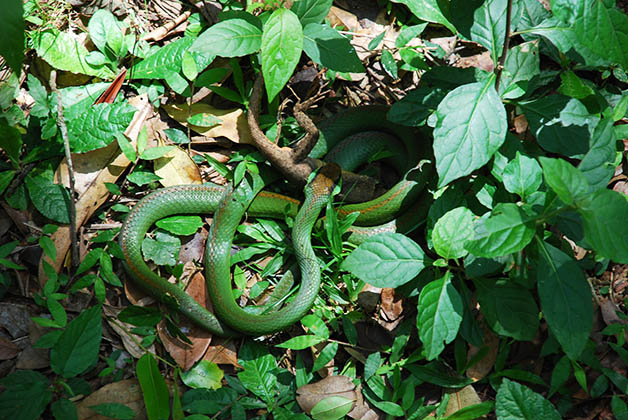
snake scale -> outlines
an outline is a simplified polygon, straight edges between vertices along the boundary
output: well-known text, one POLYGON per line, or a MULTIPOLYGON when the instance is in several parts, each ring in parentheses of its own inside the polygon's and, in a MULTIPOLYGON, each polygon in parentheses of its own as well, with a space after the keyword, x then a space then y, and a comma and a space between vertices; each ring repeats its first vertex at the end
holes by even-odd
POLYGON ((165 304, 180 311, 199 326, 217 335, 232 336, 241 334, 262 335, 282 330, 302 317, 310 308, 318 292, 320 284, 320 270, 311 245, 311 231, 340 176, 339 163, 346 170, 352 170, 372 154, 384 150, 392 153, 391 163, 404 171, 401 180, 381 196, 369 202, 342 206, 337 210, 340 216, 360 212, 348 240, 357 244, 373 234, 390 231, 408 232, 421 222, 427 210, 421 195, 432 172, 432 165, 420 159, 429 160, 429 145, 408 128, 390 123, 386 118, 387 106, 368 106, 349 109, 321 123, 319 127, 322 134, 309 157, 318 158, 326 155, 333 162, 322 167, 305 189, 305 200, 301 205, 298 200, 263 190, 264 182, 259 175, 248 175, 235 187, 210 184, 174 186, 155 191, 139 201, 126 218, 120 234, 120 244, 125 257, 125 269, 142 288, 165 304), (301 274, 301 286, 296 296, 280 310, 264 315, 251 314, 239 307, 233 297, 230 270, 230 249, 235 231, 244 214, 283 219, 287 215, 295 217, 292 235, 292 241, 301 274), (205 253, 206 278, 210 297, 216 312, 217 317, 195 301, 179 286, 169 282, 152 271, 145 262, 141 253, 141 241, 155 221, 174 214, 197 214, 215 213, 205 253))

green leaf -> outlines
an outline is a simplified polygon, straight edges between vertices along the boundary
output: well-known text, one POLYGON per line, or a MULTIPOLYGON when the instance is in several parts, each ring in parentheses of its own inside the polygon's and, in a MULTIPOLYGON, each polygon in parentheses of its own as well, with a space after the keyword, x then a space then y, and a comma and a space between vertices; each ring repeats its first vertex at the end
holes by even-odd
POLYGON ((193 215, 187 216, 179 215, 177 216, 173 216, 162 219, 156 222, 156 226, 169 232, 175 235, 193 235, 199 228, 203 226, 203 221, 199 216, 193 215))
MULTIPOLYGON (((403 27, 399 35, 395 41, 395 46, 400 48, 405 46, 411 41, 420 35, 428 25, 427 22, 421 24, 403 27)), ((385 32, 382 33, 385 34, 385 32)))
POLYGON ((262 28, 262 23, 258 18, 248 13, 242 12, 232 13, 229 19, 224 20, 213 25, 200 35, 193 44, 191 50, 195 52, 200 52, 217 56, 226 57, 239 57, 255 53, 260 50, 263 41, 262 28))
POLYGON ((170 397, 167 385, 164 379, 161 375, 157 364, 152 354, 146 353, 137 361, 136 370, 137 377, 141 387, 148 420, 168 419, 170 415, 170 397))
POLYGON ((473 237, 473 224, 474 214, 468 209, 463 207, 459 207, 449 211, 440 217, 434 226, 432 233, 432 241, 435 251, 441 256, 446 259, 456 259, 464 256, 468 253, 464 248, 465 242, 473 237))
POLYGON ((588 152, 584 156, 578 166, 578 167, 584 175, 591 189, 594 190, 605 188, 608 184, 613 176, 615 171, 616 143, 615 139, 612 119, 606 118, 598 123, 590 139, 588 152))
POLYGON ((222 384, 221 382, 224 376, 224 372, 219 368, 217 364, 204 360, 199 361, 192 369, 181 373, 181 377, 184 384, 191 388, 196 388, 211 389, 215 390, 221 388, 222 384))
POLYGON ((38 55, 56 69, 94 76, 106 79, 115 77, 114 73, 106 67, 93 67, 84 59, 88 54, 87 49, 69 34, 64 32, 60 32, 54 28, 49 28, 40 32, 33 32, 33 45, 38 55))
POLYGON ((463 305, 462 299, 451 283, 451 273, 447 272, 441 279, 430 282, 422 289, 419 297, 417 325, 419 336, 425 348, 426 357, 429 361, 435 359, 443 351, 444 347, 455 339, 462 321, 463 305))
POLYGON ((113 32, 117 31, 121 36, 121 32, 118 26, 117 20, 111 12, 105 9, 99 9, 93 14, 88 23, 88 27, 90 38, 93 43, 100 51, 105 52, 105 47, 107 43, 107 37, 109 32, 113 32))
MULTIPOLYGON (((461 32, 465 36, 471 40, 477 42, 487 48, 490 53, 494 64, 497 64, 499 58, 502 53, 506 28, 506 11, 508 2, 500 0, 488 0, 483 2, 481 6, 473 11, 473 22, 469 29, 457 27, 461 32)), ((519 2, 513 2, 512 9, 511 25, 516 26, 520 12, 519 9, 519 2)))
POLYGON ((23 17, 23 2, 19 0, 9 0, 4 2, 2 12, 0 15, 0 25, 3 29, 4 34, 0 40, 0 56, 4 57, 7 63, 11 68, 15 74, 20 75, 22 64, 24 56, 23 51, 24 47, 25 27, 23 17))
POLYGON ((406 5, 416 17, 427 22, 439 23, 442 24, 455 34, 457 32, 455 27, 451 23, 446 16, 450 15, 449 14, 448 6, 444 11, 441 7, 445 7, 449 5, 449 3, 436 0, 391 0, 394 2, 406 5))
POLYGON ((376 373, 377 369, 380 367, 382 359, 380 352, 376 352, 369 354, 364 365, 364 380, 367 380, 376 373))
POLYGON ((612 411, 614 415, 617 420, 628 420, 628 407, 624 401, 619 397, 614 394, 611 400, 611 405, 612 411))
POLYGON ((315 372, 324 367, 332 360, 333 360, 338 350, 338 343, 334 342, 329 343, 321 350, 312 367, 312 371, 315 372))
POLYGON ((175 149, 175 146, 155 146, 157 147, 146 148, 140 156, 141 159, 148 160, 153 160, 158 159, 164 156, 170 152, 175 149))
POLYGON ((150 327, 154 326, 162 319, 162 315, 159 309, 151 307, 144 307, 133 305, 124 308, 118 315, 118 319, 123 322, 136 326, 145 326, 150 327))
POLYGON ((135 171, 128 175, 127 180, 133 184, 140 186, 146 185, 159 180, 163 178, 151 172, 143 171, 135 169, 135 171))
POLYGON ((173 236, 166 232, 160 230, 156 230, 155 239, 149 238, 144 238, 141 246, 143 255, 147 260, 151 260, 160 265, 176 265, 178 254, 181 246, 181 242, 179 238, 173 236))
POLYGON ((38 372, 31 370, 18 370, 8 375, 0 380, 0 384, 5 388, 4 392, 0 395, 0 413, 2 417, 7 419, 34 420, 40 419, 46 407, 52 398, 52 394, 49 380, 44 376, 38 372))
POLYGON ((539 310, 531 292, 519 285, 508 280, 480 279, 475 280, 481 310, 489 326, 499 335, 515 338, 520 341, 531 341, 536 335, 539 325, 539 310))
POLYGON ((70 203, 71 197, 68 191, 63 185, 55 184, 45 176, 28 174, 25 180, 29 195, 34 206, 41 214, 50 219, 60 223, 67 224, 70 222, 70 203))
POLYGON ((472 379, 460 376, 454 376, 450 367, 448 367, 441 363, 435 361, 425 365, 411 364, 406 364, 405 368, 421 381, 447 388, 461 388, 473 382, 472 379))
POLYGON ((314 62, 322 66, 338 72, 365 72, 364 68, 353 47, 347 38, 342 35, 335 29, 326 24, 310 24, 304 27, 303 34, 303 50, 314 62))
POLYGON ((78 414, 77 409, 73 402, 66 398, 62 398, 57 400, 51 404, 51 410, 56 420, 78 420, 78 414))
POLYGON ((381 54, 381 62, 384 69, 388 75, 392 78, 396 80, 398 78, 398 74, 397 63, 392 54, 388 49, 384 49, 381 54))
POLYGON ((244 370, 238 373, 238 377, 242 383, 242 385, 254 394, 263 399, 270 407, 274 406, 274 402, 275 388, 277 384, 277 377, 275 371, 277 367, 275 360, 265 347, 258 343, 246 341, 239 354, 239 362, 244 370))
POLYGON ((320 23, 324 20, 332 6, 333 0, 297 0, 293 2, 290 10, 296 14, 304 28, 309 24, 313 23, 316 24, 320 23))
POLYGON ((103 416, 116 419, 126 420, 130 420, 135 419, 136 414, 132 409, 125 405, 118 403, 103 403, 101 404, 89 406, 90 409, 103 416))
POLYGON ((561 95, 551 95, 531 101, 518 103, 518 107, 522 110, 529 124, 531 130, 537 139, 541 147, 547 151, 571 157, 576 157, 587 152, 590 133, 588 126, 597 123, 598 118, 592 115, 580 101, 561 95))
POLYGON ((436 112, 438 121, 434 130, 434 149, 437 171, 439 175, 439 188, 454 180, 464 176, 485 165, 504 142, 507 130, 506 111, 494 88, 494 77, 489 77, 486 82, 473 83, 461 86, 448 93, 439 105, 436 112))
POLYGON ((522 96, 527 92, 528 82, 536 76, 540 74, 540 63, 539 44, 537 40, 520 44, 510 49, 507 54, 499 90, 500 95, 504 98, 509 99, 514 99, 522 96))
POLYGON ((165 79, 168 75, 179 72, 181 68, 181 64, 184 54, 193 45, 194 38, 188 37, 184 37, 160 48, 155 52, 144 59, 132 67, 129 73, 135 78, 140 79, 165 79))
POLYGON ((535 231, 535 218, 529 215, 521 208, 515 204, 511 203, 500 204, 492 211, 491 216, 476 220, 474 224, 474 238, 465 243, 465 248, 472 254, 479 257, 492 258, 502 256, 522 250, 533 238, 535 231))
POLYGON ((85 372, 97 362, 102 335, 101 312, 100 304, 87 309, 69 323, 65 330, 52 349, 50 355, 50 364, 53 371, 65 378, 73 377, 85 372))
POLYGON ((50 237, 48 236, 41 236, 38 241, 40 246, 44 252, 44 254, 52 260, 56 260, 56 247, 54 243, 50 237))
POLYGON ((123 133, 117 132, 115 136, 118 145, 124 154, 127 159, 131 162, 136 162, 137 156, 135 149, 123 133))
POLYGON ((421 87, 408 92, 405 97, 393 104, 387 116, 390 121, 394 123, 410 126, 421 126, 426 124, 428 117, 435 112, 439 104, 445 96, 445 92, 438 88, 433 88, 421 87))
POLYGON ((291 76, 300 58, 303 47, 303 30, 298 18, 294 13, 287 9, 279 8, 274 11, 265 23, 261 43, 261 62, 263 75, 269 102, 272 102, 291 76))
POLYGON ((628 263, 628 225, 625 221, 626 214, 628 214, 628 202, 625 196, 617 192, 605 189, 592 192, 580 206, 579 212, 583 220, 585 239, 592 249, 602 256, 610 259, 614 262, 623 264, 628 263))
POLYGON ((531 194, 537 191, 542 182, 542 173, 541 168, 536 160, 527 156, 523 155, 517 151, 514 159, 508 163, 504 169, 502 176, 504 185, 507 191, 517 194, 524 199, 531 194))
POLYGON ((549 394, 548 396, 550 397, 564 385, 567 381, 571 373, 571 361, 567 356, 563 356, 555 365, 552 371, 549 394))
POLYGON ((326 339, 329 338, 330 334, 329 330, 322 319, 315 315, 309 314, 302 318, 301 322, 304 327, 308 328, 308 331, 318 336, 326 339))
POLYGON ((319 401, 312 409, 310 414, 314 420, 334 420, 343 419, 352 409, 355 402, 351 399, 340 396, 330 396, 319 401))
POLYGON ((77 153, 83 153, 105 147, 114 141, 116 134, 124 132, 132 120, 137 110, 126 102, 120 102, 111 104, 107 103, 96 104, 90 107, 75 118, 67 122, 68 130, 68 136, 70 143, 72 152, 77 153))
POLYGON ((540 159, 546 184, 551 187, 561 200, 568 205, 574 205, 588 196, 589 192, 589 186, 584 175, 580 171, 565 160, 544 157, 540 157, 540 159))
POLYGON ((566 96, 578 99, 582 99, 595 93, 592 88, 584 83, 574 72, 570 71, 566 71, 560 74, 561 80, 561 84, 559 88, 558 87, 558 92, 566 96))
POLYGON ((592 329, 593 315, 592 297, 591 288, 577 262, 558 249, 547 243, 539 241, 539 255, 537 276, 538 290, 541 305, 541 309, 551 331, 558 341, 566 354, 570 359, 575 360, 580 356, 586 344, 592 329))
POLYGON ((203 127, 211 127, 222 124, 223 120, 210 113, 201 112, 190 116, 187 119, 188 123, 196 126, 203 127))
POLYGON ((287 340, 282 343, 276 345, 276 347, 285 348, 295 350, 302 350, 320 343, 326 341, 326 338, 316 335, 302 335, 291 338, 287 340))
POLYGON ((341 269, 349 271, 362 280, 377 287, 389 287, 393 288, 412 280, 425 266, 426 258, 422 249, 413 241, 400 233, 383 233, 369 238, 361 244, 342 262, 341 269))
POLYGON ((527 387, 516 382, 504 378, 501 385, 498 390, 496 398, 496 414, 499 419, 551 420, 560 420, 561 416, 551 403, 545 399, 539 394, 534 392, 527 387))

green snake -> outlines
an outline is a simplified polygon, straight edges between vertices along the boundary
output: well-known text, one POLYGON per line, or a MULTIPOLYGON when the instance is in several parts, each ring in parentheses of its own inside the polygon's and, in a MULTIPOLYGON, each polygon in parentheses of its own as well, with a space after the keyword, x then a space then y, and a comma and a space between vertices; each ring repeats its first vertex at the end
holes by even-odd
MULTIPOLYGON (((261 177, 248 175, 235 187, 210 184, 173 186, 156 191, 139 201, 127 217, 120 234, 120 245, 125 256, 125 269, 138 285, 167 305, 178 310, 202 328, 220 336, 233 336, 241 334, 262 335, 282 330, 304 316, 313 304, 320 286, 320 269, 311 244, 311 231, 326 204, 341 173, 337 164, 332 163, 324 166, 305 187, 305 201, 299 206, 299 200, 263 190, 264 184, 261 177), (230 269, 230 254, 233 236, 244 214, 283 219, 287 215, 295 217, 292 234, 292 242, 301 274, 301 286, 296 296, 282 308, 269 314, 252 314, 239 307, 233 296, 230 269), (159 219, 174 214, 196 214, 215 213, 206 249, 205 262, 208 289, 217 317, 199 304, 180 287, 169 282, 152 271, 145 262, 141 253, 141 243, 149 228, 159 219)), ((356 144, 367 144, 367 154, 372 154, 371 139, 384 137, 384 143, 401 141, 407 150, 393 158, 393 163, 406 169, 402 179, 383 195, 369 202, 342 206, 338 210, 340 216, 360 212, 348 240, 357 244, 369 236, 382 232, 408 232, 421 222, 427 210, 425 202, 421 197, 428 178, 432 173, 431 165, 419 161, 419 157, 428 157, 427 144, 418 141, 407 128, 392 124, 386 120, 386 107, 371 106, 350 109, 319 125, 322 135, 310 156, 317 158, 331 151, 335 161, 352 166, 344 157, 357 149, 356 144), (347 137, 349 144, 337 146, 346 150, 333 151, 337 144, 347 137), (357 134, 365 130, 378 130, 378 133, 357 134), (392 140, 382 130, 398 138, 392 140)))

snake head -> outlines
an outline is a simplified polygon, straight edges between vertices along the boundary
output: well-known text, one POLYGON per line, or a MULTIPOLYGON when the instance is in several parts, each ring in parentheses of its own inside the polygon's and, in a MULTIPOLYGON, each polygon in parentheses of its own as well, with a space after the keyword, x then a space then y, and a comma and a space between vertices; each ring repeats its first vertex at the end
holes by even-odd
POLYGON ((335 163, 326 163, 317 173, 309 185, 313 192, 316 196, 327 195, 331 194, 335 186, 339 182, 341 175, 341 169, 339 165, 335 163))

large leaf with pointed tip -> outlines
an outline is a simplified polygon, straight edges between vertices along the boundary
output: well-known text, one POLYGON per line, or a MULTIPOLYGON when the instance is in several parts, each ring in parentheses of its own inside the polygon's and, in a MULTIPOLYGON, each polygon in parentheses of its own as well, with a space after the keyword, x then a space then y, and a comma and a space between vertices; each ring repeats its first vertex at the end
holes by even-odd
POLYGON ((593 310, 591 289, 582 271, 575 260, 571 258, 560 250, 545 242, 539 242, 539 253, 537 277, 538 290, 541 303, 541 309, 551 331, 561 345, 567 356, 573 360, 578 358, 585 346, 591 332, 593 319, 593 310))
POLYGON ((504 142, 507 130, 506 111, 494 88, 494 78, 490 77, 484 82, 479 82, 460 86, 449 93, 439 105, 436 112, 437 122, 434 132, 434 149, 437 171, 439 175, 439 188, 454 180, 467 175, 486 164, 504 142))
POLYGON ((442 352, 445 346, 456 338, 462 319, 462 314, 464 310, 462 299, 457 291, 451 283, 451 273, 447 272, 441 279, 430 282, 422 289, 419 297, 417 325, 420 338, 424 346, 427 359, 432 361, 442 352))
POLYGON ((456 29, 449 20, 447 16, 449 15, 449 6, 448 2, 436 0, 391 0, 392 2, 399 3, 406 5, 416 17, 427 22, 439 23, 444 25, 454 33, 456 33, 456 29))
POLYGON ((578 166, 580 170, 584 175, 592 190, 602 189, 606 187, 611 179, 615 171, 616 144, 613 126, 613 122, 611 118, 607 118, 600 121, 594 130, 589 142, 590 145, 589 150, 584 156, 578 166))
POLYGON ((215 56, 228 57, 238 57, 256 53, 260 48, 262 40, 262 26, 261 21, 257 17, 245 12, 233 12, 230 18, 217 23, 209 28, 196 39, 191 47, 191 51, 200 52, 215 56))
POLYGON ((3 29, 3 35, 0 39, 0 56, 4 57, 14 73, 19 74, 22 64, 24 56, 23 52, 24 42, 24 32, 23 3, 21 0, 6 0, 3 5, 3 10, 0 14, 0 24, 3 29))
POLYGON ((496 396, 496 414, 498 419, 529 420, 560 420, 562 417, 550 402, 541 395, 533 391, 529 388, 514 381, 504 378, 496 396))

